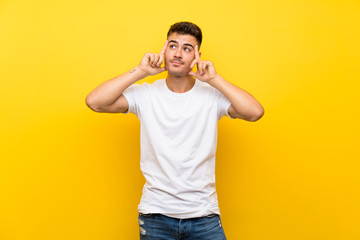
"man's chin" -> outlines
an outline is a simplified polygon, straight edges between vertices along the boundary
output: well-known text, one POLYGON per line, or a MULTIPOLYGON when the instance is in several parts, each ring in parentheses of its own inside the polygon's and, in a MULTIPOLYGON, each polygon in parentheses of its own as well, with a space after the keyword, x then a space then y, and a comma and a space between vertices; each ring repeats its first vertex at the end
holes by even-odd
POLYGON ((188 74, 181 72, 182 73, 178 72, 169 72, 168 70, 168 73, 176 77, 183 77, 188 76, 188 74))
POLYGON ((190 71, 191 70, 187 71, 187 72, 182 69, 183 70, 179 70, 177 71, 173 69, 167 69, 168 73, 177 77, 181 77, 188 76, 188 74, 190 71))

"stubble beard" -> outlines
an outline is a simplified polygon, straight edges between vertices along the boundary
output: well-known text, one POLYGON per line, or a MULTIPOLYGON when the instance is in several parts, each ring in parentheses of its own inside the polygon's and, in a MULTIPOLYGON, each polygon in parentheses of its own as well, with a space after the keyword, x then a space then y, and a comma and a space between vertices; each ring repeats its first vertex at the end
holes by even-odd
POLYGON ((185 64, 181 66, 178 67, 183 69, 179 71, 174 71, 174 69, 176 70, 177 68, 173 66, 171 66, 173 64, 169 61, 166 61, 166 62, 165 66, 169 74, 170 74, 176 77, 182 77, 187 76, 190 71, 190 68, 187 72, 186 70, 186 66, 185 64), (170 65, 170 69, 169 68, 170 65))

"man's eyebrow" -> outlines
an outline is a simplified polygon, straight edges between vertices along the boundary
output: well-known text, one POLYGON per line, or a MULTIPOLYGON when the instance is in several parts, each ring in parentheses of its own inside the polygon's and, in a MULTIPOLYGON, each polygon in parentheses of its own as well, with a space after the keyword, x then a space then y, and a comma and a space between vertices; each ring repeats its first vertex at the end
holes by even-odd
MULTIPOLYGON (((193 48, 194 48, 194 46, 190 44, 186 43, 183 45, 189 46, 193 48)), ((174 43, 178 44, 178 42, 174 40, 170 40, 169 43, 173 42, 174 43)))

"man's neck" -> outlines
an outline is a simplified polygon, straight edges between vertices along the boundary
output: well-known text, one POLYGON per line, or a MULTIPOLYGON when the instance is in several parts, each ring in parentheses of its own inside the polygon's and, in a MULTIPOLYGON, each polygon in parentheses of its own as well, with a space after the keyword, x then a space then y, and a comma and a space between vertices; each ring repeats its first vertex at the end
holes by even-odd
POLYGON ((166 81, 167 87, 172 91, 176 93, 184 93, 190 90, 191 90, 195 83, 195 78, 189 75, 190 76, 175 76, 171 74, 168 74, 166 81))

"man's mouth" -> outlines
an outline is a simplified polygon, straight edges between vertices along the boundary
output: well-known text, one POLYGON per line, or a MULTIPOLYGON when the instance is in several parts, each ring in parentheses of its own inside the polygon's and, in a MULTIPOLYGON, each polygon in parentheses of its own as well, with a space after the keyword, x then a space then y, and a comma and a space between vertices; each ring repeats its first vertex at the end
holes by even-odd
POLYGON ((176 60, 171 60, 172 61, 169 61, 175 65, 184 65, 184 63, 180 61, 176 60))

